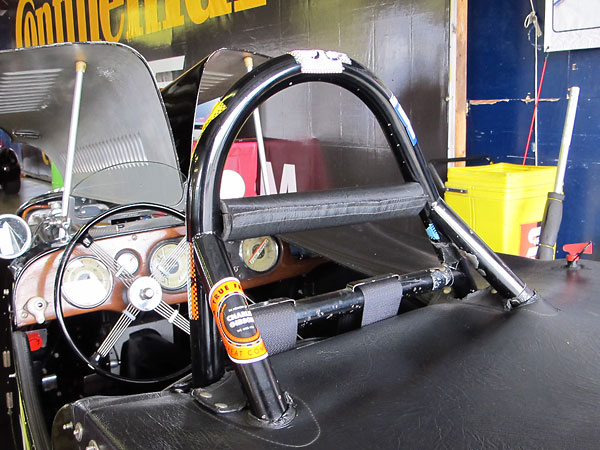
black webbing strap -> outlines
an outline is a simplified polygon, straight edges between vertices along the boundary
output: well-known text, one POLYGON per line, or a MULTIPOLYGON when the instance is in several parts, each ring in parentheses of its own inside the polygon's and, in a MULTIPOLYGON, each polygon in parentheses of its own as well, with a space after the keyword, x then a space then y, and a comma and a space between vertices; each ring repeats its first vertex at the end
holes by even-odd
POLYGON ((293 301, 281 301, 277 303, 270 303, 263 307, 252 308, 252 313, 257 327, 261 334, 263 340, 270 355, 280 353, 291 349, 295 347, 298 326, 296 313, 293 305, 293 301))
POLYGON ((356 286, 354 290, 360 290, 364 298, 363 314, 362 319, 361 326, 368 325, 388 318, 397 315, 401 301, 403 291, 402 284, 397 277, 392 277, 382 280, 374 281, 356 286))

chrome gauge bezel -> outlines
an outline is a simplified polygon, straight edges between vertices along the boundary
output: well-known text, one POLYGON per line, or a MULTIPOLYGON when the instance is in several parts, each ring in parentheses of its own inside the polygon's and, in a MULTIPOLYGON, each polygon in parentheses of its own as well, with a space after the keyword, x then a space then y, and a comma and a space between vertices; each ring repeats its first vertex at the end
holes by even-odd
POLYGON ((102 261, 95 257, 90 255, 82 255, 71 259, 67 264, 65 268, 65 275, 63 278, 62 291, 62 295, 65 301, 66 301, 71 305, 77 308, 84 309, 92 309, 102 305, 112 294, 114 287, 114 280, 112 274, 106 265, 102 261), (104 297, 100 300, 92 304, 83 304, 69 297, 65 289, 65 282, 68 282, 68 275, 73 263, 84 259, 92 261, 100 267, 102 268, 105 273, 107 283, 109 286, 104 297))
POLYGON ((140 269, 142 264, 140 255, 134 250, 128 248, 120 250, 116 255, 114 259, 131 275, 136 275, 140 269), (132 271, 128 268, 124 266, 122 262, 118 260, 125 255, 130 255, 135 259, 136 263, 136 269, 132 271))
POLYGON ((29 224, 22 218, 13 214, 2 214, 0 217, 0 234, 2 235, 6 234, 2 240, 9 244, 5 247, 4 245, 0 246, 0 259, 10 260, 21 256, 31 248, 32 240, 32 234, 29 224))
MULTIPOLYGON (((157 252, 162 248, 167 245, 172 245, 177 246, 182 239, 169 239, 164 241, 163 241, 154 246, 149 255, 147 266, 148 273, 151 274, 152 272, 152 265, 157 252)), ((163 290, 172 293, 182 292, 186 290, 189 274, 189 270, 186 270, 186 276, 181 285, 174 287, 165 286, 161 280, 157 280, 163 290)), ((181 257, 186 259, 186 264, 189 262, 188 258, 189 258, 188 252, 185 252, 181 257)))
POLYGON ((280 256, 280 245, 277 239, 273 236, 262 236, 260 237, 243 239, 239 245, 239 255, 245 267, 256 273, 265 273, 270 271, 276 266, 280 256), (267 266, 263 267, 249 261, 251 256, 248 252, 246 246, 254 243, 263 242, 265 239, 272 253, 269 254, 269 258, 267 261, 267 266))

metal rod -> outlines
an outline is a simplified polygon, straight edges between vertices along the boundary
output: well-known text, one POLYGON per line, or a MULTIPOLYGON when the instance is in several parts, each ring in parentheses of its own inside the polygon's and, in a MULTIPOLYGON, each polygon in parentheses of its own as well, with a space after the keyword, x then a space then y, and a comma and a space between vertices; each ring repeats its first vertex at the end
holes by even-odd
POLYGON ((70 194, 72 187, 72 174, 74 162, 77 134, 80 111, 82 89, 83 87, 83 79, 87 64, 83 61, 76 61, 76 75, 69 133, 67 148, 67 159, 65 168, 64 187, 62 199, 62 216, 66 217, 68 214, 70 194))
POLYGON ((549 192, 544 213, 538 249, 536 257, 541 260, 554 260, 556 252, 556 242, 563 216, 564 186, 564 180, 574 125, 580 91, 579 87, 575 86, 570 88, 570 93, 567 108, 557 168, 554 191, 549 192))
POLYGON ((574 126, 580 92, 580 88, 576 86, 570 87, 570 93, 567 108, 561 144, 557 169, 554 192, 561 194, 563 193, 564 185, 564 180, 566 168, 574 126))
POLYGON ((430 209, 431 219, 437 228, 441 229, 459 248, 475 256, 477 268, 488 282, 503 296, 508 299, 505 305, 509 308, 513 306, 519 306, 531 302, 535 295, 533 291, 527 287, 487 245, 482 239, 473 232, 463 220, 440 199, 432 204, 430 209))
MULTIPOLYGON (((364 305, 364 297, 360 290, 349 287, 340 290, 295 301, 294 308, 296 312, 299 327, 312 323, 334 319, 346 314, 362 310, 364 305)), ((464 277, 464 273, 445 267, 420 271, 409 274, 398 276, 398 280, 402 286, 402 296, 408 298, 440 290, 452 285, 459 277, 464 277)), ((255 304, 250 309, 260 306, 260 304, 255 304)), ((372 280, 363 280, 367 283, 372 280)), ((358 281, 357 286, 363 283, 358 281)))
MULTIPOLYGON (((266 153, 259 110, 257 106, 253 113, 253 118, 258 149, 258 154, 261 173, 261 178, 264 189, 264 194, 269 195, 275 194, 271 190, 269 182, 267 167, 266 153)), ((253 59, 250 55, 244 58, 244 62, 248 72, 253 71, 253 59)))

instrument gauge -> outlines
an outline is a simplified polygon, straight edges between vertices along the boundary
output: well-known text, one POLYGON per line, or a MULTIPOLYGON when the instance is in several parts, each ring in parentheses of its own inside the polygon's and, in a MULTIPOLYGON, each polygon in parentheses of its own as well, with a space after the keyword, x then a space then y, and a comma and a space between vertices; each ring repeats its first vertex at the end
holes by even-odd
POLYGON ((134 251, 130 250, 122 250, 118 252, 115 258, 118 263, 131 275, 135 275, 139 269, 140 265, 140 261, 138 255, 134 251))
POLYGON ((153 277, 160 283, 161 287, 169 291, 179 291, 186 287, 188 278, 188 269, 189 247, 187 242, 167 241, 158 245, 153 251, 150 257, 150 271, 153 277))
POLYGON ((73 259, 67 264, 63 279, 62 292, 64 297, 67 302, 76 307, 86 309, 97 307, 104 303, 109 297, 113 288, 113 278, 107 266, 99 260, 94 257, 88 256, 82 256, 73 259))
POLYGON ((240 249, 241 256, 244 263, 248 268, 256 272, 265 272, 271 269, 276 265, 279 255, 279 247, 277 241, 272 236, 266 236, 262 237, 245 239, 241 242, 240 249))

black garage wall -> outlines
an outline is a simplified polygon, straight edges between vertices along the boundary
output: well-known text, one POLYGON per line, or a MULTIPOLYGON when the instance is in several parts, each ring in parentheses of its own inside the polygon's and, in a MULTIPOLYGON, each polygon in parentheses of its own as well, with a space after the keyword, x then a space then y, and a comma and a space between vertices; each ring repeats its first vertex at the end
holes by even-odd
MULTIPOLYGON (((411 119, 427 158, 446 155, 447 141, 446 106, 448 63, 449 0, 411 0, 389 1, 363 0, 119 0, 17 0, 8 0, 9 10, 0 17, 0 47, 5 48, 70 40, 94 39, 119 41, 131 45, 151 61, 183 56, 183 66, 157 75, 159 81, 172 79, 214 50, 223 47, 246 49, 274 56, 293 49, 320 48, 344 52, 373 70, 396 95, 411 119)), ((306 93, 286 94, 272 101, 265 119, 266 135, 293 139, 306 131, 323 145, 327 161, 339 163, 342 150, 347 164, 338 164, 332 171, 342 184, 354 183, 354 173, 361 173, 360 178, 379 182, 393 180, 397 175, 377 126, 358 102, 333 89, 318 86, 306 93), (323 106, 312 108, 312 102, 321 101, 323 106)))
MULTIPOLYGON (((185 55, 185 67, 189 67, 214 49, 227 47, 251 50, 273 56, 293 49, 314 48, 341 51, 369 67, 397 96, 410 118, 427 157, 443 157, 447 151, 447 115, 448 44, 449 0, 406 0, 385 2, 370 0, 267 0, 266 5, 213 18, 200 25, 183 27, 172 32, 170 41, 163 44, 141 40, 129 42, 151 59, 185 55)), ((360 179, 370 178, 379 182, 393 180, 397 175, 378 128, 368 113, 352 96, 340 94, 338 88, 314 86, 306 90, 302 86, 295 92, 286 91, 268 104, 265 125, 266 136, 294 139, 305 136, 306 131, 330 151, 325 153, 328 160, 337 164, 330 172, 339 178, 341 184, 353 183, 356 173, 361 173, 360 179)))

